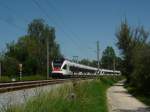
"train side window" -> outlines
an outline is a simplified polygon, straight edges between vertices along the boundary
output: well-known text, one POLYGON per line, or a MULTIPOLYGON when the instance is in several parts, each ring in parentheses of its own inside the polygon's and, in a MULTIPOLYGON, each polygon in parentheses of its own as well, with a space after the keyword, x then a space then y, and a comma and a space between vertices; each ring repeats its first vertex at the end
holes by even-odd
POLYGON ((63 65, 65 66, 62 68, 66 70, 67 69, 67 65, 63 65))

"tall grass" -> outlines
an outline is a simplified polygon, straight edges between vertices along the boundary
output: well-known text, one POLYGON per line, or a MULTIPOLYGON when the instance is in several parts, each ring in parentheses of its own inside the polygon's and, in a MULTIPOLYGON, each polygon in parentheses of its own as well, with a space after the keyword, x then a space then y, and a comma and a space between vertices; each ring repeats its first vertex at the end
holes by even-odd
POLYGON ((39 95, 35 97, 26 102, 27 103, 21 106, 13 106, 8 108, 5 112, 107 112, 107 103, 106 92, 107 88, 117 81, 117 79, 113 77, 102 77, 102 78, 94 80, 85 81, 77 82, 73 81, 71 85, 64 85, 63 87, 59 88, 57 88, 57 90, 49 92, 38 94, 39 95))

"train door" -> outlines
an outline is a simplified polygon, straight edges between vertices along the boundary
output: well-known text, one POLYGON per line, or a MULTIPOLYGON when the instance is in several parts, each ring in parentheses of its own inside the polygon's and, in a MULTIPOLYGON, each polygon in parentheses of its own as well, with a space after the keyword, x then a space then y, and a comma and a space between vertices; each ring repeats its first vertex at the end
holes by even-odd
POLYGON ((70 65, 67 65, 68 75, 72 75, 72 72, 70 68, 70 65))

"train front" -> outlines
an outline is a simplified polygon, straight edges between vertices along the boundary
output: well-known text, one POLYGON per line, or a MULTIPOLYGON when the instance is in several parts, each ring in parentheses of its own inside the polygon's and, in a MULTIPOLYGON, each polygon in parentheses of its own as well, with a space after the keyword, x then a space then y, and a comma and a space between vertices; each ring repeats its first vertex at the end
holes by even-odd
POLYGON ((55 78, 62 78, 63 76, 63 71, 61 70, 64 60, 65 59, 54 59, 52 62, 52 77, 55 78))

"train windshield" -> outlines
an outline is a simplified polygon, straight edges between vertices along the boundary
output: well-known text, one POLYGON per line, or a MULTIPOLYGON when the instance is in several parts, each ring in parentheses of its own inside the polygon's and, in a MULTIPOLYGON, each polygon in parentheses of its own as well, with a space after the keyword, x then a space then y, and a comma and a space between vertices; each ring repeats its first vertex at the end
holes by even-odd
POLYGON ((62 65, 64 61, 64 59, 55 59, 53 62, 53 66, 55 67, 59 67, 59 69, 62 65))
POLYGON ((53 63, 54 68, 55 67, 59 67, 60 68, 62 64, 63 63, 53 63))

